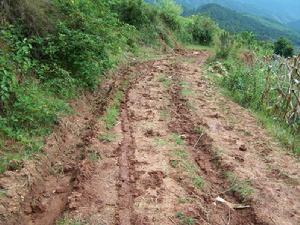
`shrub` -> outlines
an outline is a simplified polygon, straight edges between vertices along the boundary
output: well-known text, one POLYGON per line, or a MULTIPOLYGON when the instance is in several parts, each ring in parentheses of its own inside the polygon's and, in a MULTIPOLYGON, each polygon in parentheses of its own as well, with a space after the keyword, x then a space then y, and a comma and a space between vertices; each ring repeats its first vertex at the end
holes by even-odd
POLYGON ((157 4, 160 11, 160 16, 165 24, 172 30, 174 31, 180 29, 181 24, 180 23, 180 16, 182 12, 182 8, 179 5, 175 4, 173 0, 159 0, 157 4))
POLYGON ((50 0, 2 0, 0 8, 2 13, 2 17, 7 20, 12 24, 16 25, 21 24, 24 29, 23 30, 26 34, 31 35, 42 35, 46 33, 54 31, 55 25, 57 21, 59 15, 56 9, 53 5, 50 0))
POLYGON ((219 58, 224 58, 224 59, 228 57, 233 47, 234 43, 234 41, 230 34, 227 32, 222 32, 219 38, 219 42, 218 47, 216 54, 216 57, 219 58))
POLYGON ((204 45, 208 45, 212 44, 217 27, 215 23, 210 19, 208 17, 198 16, 194 16, 193 19, 193 23, 191 29, 194 42, 198 44, 204 45))
POLYGON ((292 45, 291 42, 286 39, 282 37, 281 36, 274 44, 274 53, 281 56, 285 57, 289 57, 293 56, 293 52, 294 50, 292 45))

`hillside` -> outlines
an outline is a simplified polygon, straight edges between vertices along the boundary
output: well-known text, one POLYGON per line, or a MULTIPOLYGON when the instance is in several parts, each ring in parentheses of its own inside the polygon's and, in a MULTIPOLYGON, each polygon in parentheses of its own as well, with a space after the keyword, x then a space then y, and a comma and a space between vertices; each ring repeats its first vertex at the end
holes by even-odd
POLYGON ((300 20, 296 20, 298 21, 291 22, 287 24, 289 27, 293 29, 298 31, 299 33, 300 31, 300 20))
POLYGON ((292 22, 296 20, 300 19, 300 1, 294 0, 280 1, 282 0, 175 0, 185 8, 190 10, 195 9, 207 4, 214 3, 230 9, 235 10, 239 12, 252 14, 258 16, 270 18, 279 22, 284 23, 292 22))
POLYGON ((282 36, 286 37, 296 44, 296 45, 300 45, 300 34, 288 28, 284 25, 280 23, 273 20, 255 16, 246 14, 239 13, 235 11, 221 6, 216 4, 208 4, 201 7, 195 12, 205 14, 214 19, 218 23, 220 27, 231 32, 237 32, 250 31, 255 33, 259 39, 268 40, 270 39, 273 40, 278 38, 282 36))

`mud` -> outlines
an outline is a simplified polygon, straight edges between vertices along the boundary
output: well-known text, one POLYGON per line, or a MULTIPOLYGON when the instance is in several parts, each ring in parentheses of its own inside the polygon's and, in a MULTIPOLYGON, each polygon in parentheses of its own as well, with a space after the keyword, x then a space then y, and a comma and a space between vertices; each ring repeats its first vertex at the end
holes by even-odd
POLYGON ((84 96, 72 104, 76 114, 62 119, 51 136, 47 138, 44 154, 36 156, 36 160, 26 161, 21 171, 9 171, 0 177, 0 188, 6 191, 6 195, 0 198, 0 214, 1 224, 7 225, 14 224, 34 225, 55 224, 60 217, 72 222, 76 221, 81 224, 98 225, 127 225, 131 224, 142 225, 204 224, 211 225, 264 225, 268 224, 289 225, 300 224, 300 210, 299 163, 281 149, 276 141, 269 136, 249 112, 221 95, 205 76, 203 64, 210 54, 198 51, 177 50, 176 52, 151 61, 129 64, 112 73, 105 83, 95 93, 84 96), (121 89, 124 93, 118 122, 114 128, 107 130, 101 118, 107 106, 112 100, 114 93, 121 89), (232 188, 240 181, 249 181, 249 188, 254 191, 246 198, 232 188), (218 196, 240 209, 234 209, 223 203, 216 201, 218 196), (98 137, 108 134, 114 137, 105 141, 98 137), (226 176, 229 172, 235 176, 232 181, 226 176))

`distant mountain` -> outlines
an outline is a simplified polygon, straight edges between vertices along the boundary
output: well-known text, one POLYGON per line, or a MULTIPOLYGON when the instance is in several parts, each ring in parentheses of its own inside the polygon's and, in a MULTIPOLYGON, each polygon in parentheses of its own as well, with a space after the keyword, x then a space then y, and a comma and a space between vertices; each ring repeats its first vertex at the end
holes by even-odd
MULTIPOLYGON (((186 11, 197 9, 202 6, 207 4, 214 3, 230 9, 235 10, 239 12, 251 14, 258 16, 270 18, 277 21, 282 23, 286 23, 298 20, 300 20, 300 0, 174 0, 183 6, 186 11)), ((153 2, 156 0, 147 0, 153 2)))
POLYGON ((294 21, 287 24, 289 27, 293 29, 298 31, 299 33, 300 31, 300 20, 296 20, 298 21, 294 21))
POLYGON ((198 13, 205 14, 213 19, 218 23, 220 27, 230 32, 237 32, 250 31, 256 34, 258 38, 265 40, 274 40, 282 36, 283 36, 289 39, 297 45, 300 45, 300 34, 284 25, 274 20, 261 17, 254 16, 252 15, 239 13, 233 10, 224 7, 217 4, 208 4, 195 11, 198 13))

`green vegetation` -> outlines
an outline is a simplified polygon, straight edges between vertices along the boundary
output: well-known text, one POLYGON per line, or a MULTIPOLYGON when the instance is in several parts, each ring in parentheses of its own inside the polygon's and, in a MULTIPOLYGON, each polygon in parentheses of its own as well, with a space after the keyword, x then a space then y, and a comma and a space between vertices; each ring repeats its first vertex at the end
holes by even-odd
POLYGON ((174 132, 171 136, 170 140, 176 143, 176 145, 183 145, 185 143, 181 136, 181 135, 175 133, 174 132))
POLYGON ((6 190, 2 189, 0 189, 0 198, 6 196, 7 195, 6 190))
POLYGON ((161 74, 160 76, 159 74, 158 81, 162 83, 165 89, 169 89, 169 88, 171 84, 171 80, 167 75, 163 74, 161 74))
POLYGON ((105 125, 108 130, 114 127, 116 124, 117 123, 120 109, 121 102, 124 94, 123 92, 119 90, 115 95, 113 101, 109 107, 107 109, 103 117, 103 122, 104 120, 105 125))
POLYGON ((293 56, 293 52, 294 52, 292 44, 286 39, 282 37, 281 36, 274 44, 274 53, 281 56, 285 57, 289 57, 293 56))
POLYGON ((110 132, 106 132, 106 133, 101 134, 98 138, 100 141, 105 143, 107 142, 111 142, 115 141, 116 137, 117 138, 115 134, 110 132))
POLYGON ((230 191, 234 193, 237 193, 242 200, 245 201, 249 200, 254 191, 249 180, 238 180, 238 179, 232 172, 229 172, 225 173, 225 175, 226 179, 230 182, 230 191))
POLYGON ((58 225, 84 225, 89 224, 85 222, 80 220, 70 219, 67 217, 65 217, 61 219, 55 224, 58 225))
POLYGON ((196 165, 194 165, 193 161, 192 163, 189 159, 188 153, 183 149, 176 149, 172 151, 172 157, 174 158, 170 163, 173 168, 178 168, 183 170, 187 175, 192 185, 196 188, 200 190, 202 190, 205 184, 205 182, 203 178, 198 174, 198 169, 196 165))
POLYGON ((208 4, 201 7, 196 13, 200 13, 208 16, 217 22, 221 28, 226 30, 230 32, 237 33, 247 31, 255 33, 259 39, 264 40, 274 40, 279 38, 282 36, 286 37, 290 40, 296 45, 300 45, 299 38, 300 40, 300 34, 286 26, 274 20, 240 13, 216 4, 208 4))
MULTIPOLYGON (((204 17, 192 17, 186 18, 181 16, 182 9, 171 0, 161 0, 154 4, 148 4, 141 0, 118 0, 112 1, 104 0, 60 0, 46 1, 38 0, 14 1, 4 0, 1 5, 0 24, 0 139, 1 146, 0 153, 0 172, 10 169, 22 168, 22 160, 28 158, 42 148, 45 135, 50 133, 54 125, 59 123, 59 118, 72 112, 67 101, 76 97, 86 90, 92 90, 98 87, 106 71, 116 66, 126 51, 139 55, 141 46, 145 49, 172 47, 177 47, 179 43, 193 44, 198 43, 211 44, 216 34, 217 27, 213 21, 204 17)), ((112 105, 107 109, 104 119, 107 129, 113 128, 117 121, 122 94, 118 91, 112 105)), ((162 80, 165 86, 169 85, 167 80, 162 80)))
POLYGON ((180 83, 181 89, 180 94, 184 97, 192 96, 194 94, 190 87, 190 84, 186 82, 182 82, 180 83))
POLYGON ((176 218, 179 220, 181 225, 194 225, 196 222, 194 218, 189 216, 187 216, 182 212, 177 212, 176 214, 176 218))
POLYGON ((100 154, 94 150, 90 151, 88 154, 88 158, 90 161, 97 162, 97 161, 102 159, 100 154))
MULTIPOLYGON (((292 59, 286 59, 282 57, 272 58, 274 48, 271 43, 258 41, 252 33, 245 32, 235 35, 221 32, 215 46, 216 55, 209 60, 209 71, 220 75, 216 79, 220 86, 225 87, 225 93, 241 105, 252 110, 257 116, 262 123, 269 131, 273 135, 288 149, 295 153, 300 153, 300 136, 299 132, 300 126, 299 113, 297 110, 299 103, 298 99, 300 92, 297 82, 299 79, 297 72, 299 67, 299 56, 292 59)), ((281 48, 286 48, 290 49, 291 45, 284 41, 287 44, 280 45, 282 52, 292 54, 289 50, 285 52, 281 48)))

